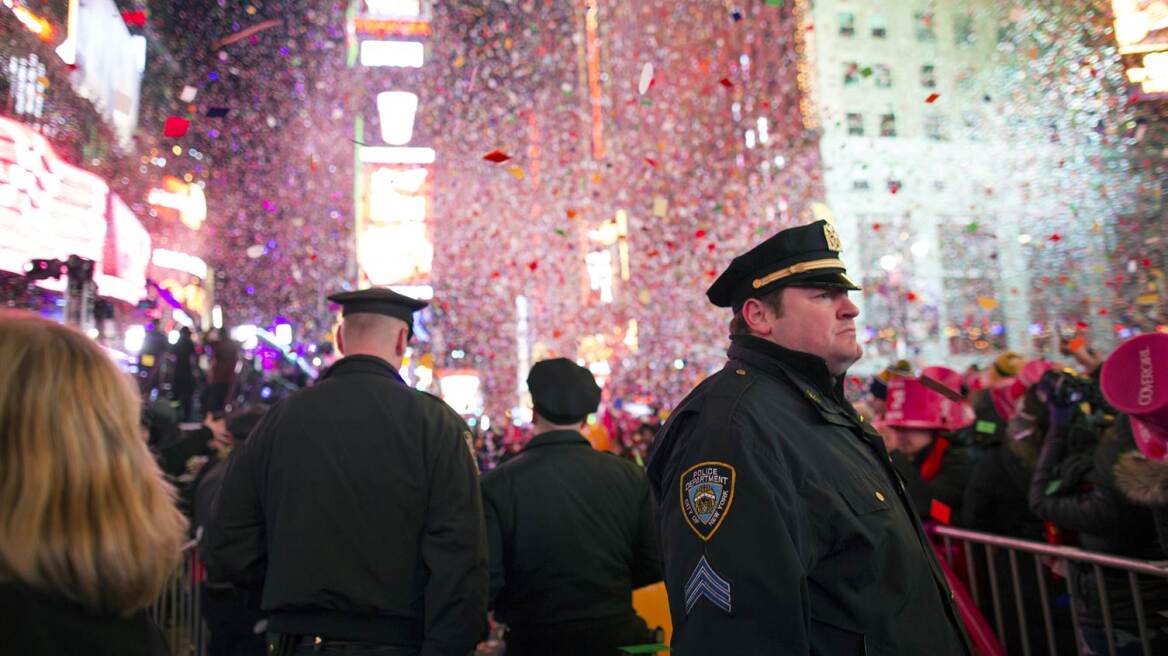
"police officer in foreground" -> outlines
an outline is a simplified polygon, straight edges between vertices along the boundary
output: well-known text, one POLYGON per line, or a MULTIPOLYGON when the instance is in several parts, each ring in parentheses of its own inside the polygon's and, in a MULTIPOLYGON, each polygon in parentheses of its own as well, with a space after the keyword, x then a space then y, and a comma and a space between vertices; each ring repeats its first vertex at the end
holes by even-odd
POLYGON ((831 654, 945 655, 971 653, 952 595, 878 433, 844 399, 842 383, 846 369, 861 357, 853 321, 858 312, 847 291, 860 289, 846 275, 839 239, 831 225, 821 221, 782 231, 734 260, 706 292, 713 305, 734 309, 726 367, 700 383, 674 411, 656 439, 648 471, 656 499, 674 634, 672 652, 681 656, 715 654, 831 654))
POLYGON ((661 563, 654 532, 649 486, 641 467, 614 455, 594 450, 580 431, 588 414, 596 410, 602 393, 589 371, 564 358, 537 362, 531 369, 527 383, 533 398, 535 435, 520 454, 483 476, 482 485, 489 544, 491 601, 497 619, 507 624, 507 655, 607 656, 620 653, 618 647, 660 642, 632 608, 632 590, 661 580, 661 563))
POLYGON ((336 344, 343 355, 314 386, 300 391, 270 409, 251 437, 230 457, 209 533, 211 558, 220 572, 237 584, 263 583, 262 608, 269 614, 272 652, 467 656, 485 634, 487 582, 486 544, 476 467, 469 449, 469 431, 460 417, 440 399, 407 386, 398 374, 412 329, 413 313, 427 304, 385 289, 370 289, 329 296, 344 309, 336 344))

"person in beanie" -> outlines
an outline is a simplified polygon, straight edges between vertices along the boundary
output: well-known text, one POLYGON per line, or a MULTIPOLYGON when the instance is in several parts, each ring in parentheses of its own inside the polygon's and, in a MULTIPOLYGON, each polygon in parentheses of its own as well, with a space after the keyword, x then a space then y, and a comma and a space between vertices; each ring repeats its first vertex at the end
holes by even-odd
POLYGON ((590 372, 565 358, 538 361, 531 370, 527 381, 534 405, 534 436, 518 455, 483 476, 482 485, 489 548, 491 605, 497 619, 507 624, 507 656, 554 654, 572 656, 613 656, 621 647, 660 642, 632 607, 632 590, 661 580, 661 561, 654 531, 649 486, 641 467, 616 455, 595 450, 581 433, 586 417, 597 409, 601 392, 590 372))
POLYGON ((648 470, 657 507, 673 631, 672 653, 681 656, 716 654, 896 654, 904 656, 970 654, 971 649, 945 575, 938 564, 908 495, 899 483, 880 434, 859 416, 842 394, 846 371, 861 355, 853 322, 859 311, 847 295, 858 287, 846 274, 839 237, 829 223, 820 221, 780 232, 733 260, 706 293, 712 304, 734 310, 727 365, 701 383, 676 407, 657 437, 648 470))
POLYGON ((230 455, 207 535, 209 552, 225 580, 245 588, 263 583, 262 609, 269 615, 269 655, 387 653, 403 656, 467 656, 486 634, 487 590, 486 543, 477 471, 468 427, 458 414, 438 398, 407 386, 399 372, 412 331, 413 313, 427 304, 381 287, 329 296, 344 311, 336 342, 344 357, 334 363, 314 386, 301 390, 271 407, 249 438, 230 455))

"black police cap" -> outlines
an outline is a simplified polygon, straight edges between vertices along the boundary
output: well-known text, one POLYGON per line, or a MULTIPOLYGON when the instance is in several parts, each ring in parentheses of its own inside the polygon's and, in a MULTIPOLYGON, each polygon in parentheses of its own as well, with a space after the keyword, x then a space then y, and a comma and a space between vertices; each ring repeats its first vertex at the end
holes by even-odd
POLYGON ((531 394, 535 411, 550 423, 561 425, 577 424, 598 408, 602 392, 590 371, 565 358, 555 358, 538 362, 531 369, 527 379, 528 388, 531 394))
POLYGON ((376 287, 361 290, 335 293, 326 298, 342 307, 342 316, 364 313, 380 314, 402 320, 409 326, 412 335, 413 313, 427 306, 427 302, 406 296, 389 289, 376 287))
POLYGON ((858 290, 859 286, 846 275, 846 268, 839 255, 843 245, 833 227, 825 221, 821 220, 811 224, 783 230, 746 252, 734 258, 728 267, 707 290, 708 299, 717 307, 732 307, 737 311, 747 299, 760 297, 784 286, 829 287, 858 290))

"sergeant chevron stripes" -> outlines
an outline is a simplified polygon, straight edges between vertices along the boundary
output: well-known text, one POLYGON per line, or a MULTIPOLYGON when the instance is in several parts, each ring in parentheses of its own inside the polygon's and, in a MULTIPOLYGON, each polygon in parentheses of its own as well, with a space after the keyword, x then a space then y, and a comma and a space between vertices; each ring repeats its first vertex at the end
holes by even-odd
POLYGON ((731 584, 719 576, 709 564, 706 558, 702 556, 686 584, 685 593, 686 609, 687 615, 700 598, 705 598, 727 613, 731 613, 732 605, 731 584))

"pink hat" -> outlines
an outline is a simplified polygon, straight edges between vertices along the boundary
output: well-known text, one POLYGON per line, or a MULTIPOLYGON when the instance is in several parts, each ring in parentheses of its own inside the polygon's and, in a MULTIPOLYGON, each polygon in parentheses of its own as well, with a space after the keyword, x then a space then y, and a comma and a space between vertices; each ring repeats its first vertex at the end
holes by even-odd
POLYGON ((960 427, 954 424, 962 416, 952 407, 958 405, 928 387, 916 377, 893 377, 888 384, 887 404, 883 420, 885 425, 898 428, 918 428, 940 430, 950 430, 960 427))
POLYGON ((931 366, 922 370, 921 379, 927 377, 946 387, 953 392, 953 398, 944 398, 944 413, 945 428, 951 430, 963 428, 975 422, 975 414, 973 410, 968 404, 957 399, 962 396, 961 392, 963 381, 961 374, 954 370, 943 366, 931 366))
POLYGON ((923 369, 921 372, 922 377, 927 376, 941 383, 958 394, 960 395, 963 381, 961 374, 954 370, 943 366, 931 366, 923 369))
POLYGON ((1019 375, 1017 380, 1027 388, 1037 383, 1046 372, 1055 368, 1054 363, 1042 359, 1038 360, 1031 360, 1024 365, 1019 375))
POLYGON ((1145 333, 1132 338, 1121 344, 1107 359, 1102 368, 1100 382, 1104 396, 1116 410, 1129 416, 1135 441, 1141 452, 1150 459, 1161 460, 1168 458, 1168 333, 1145 333))

